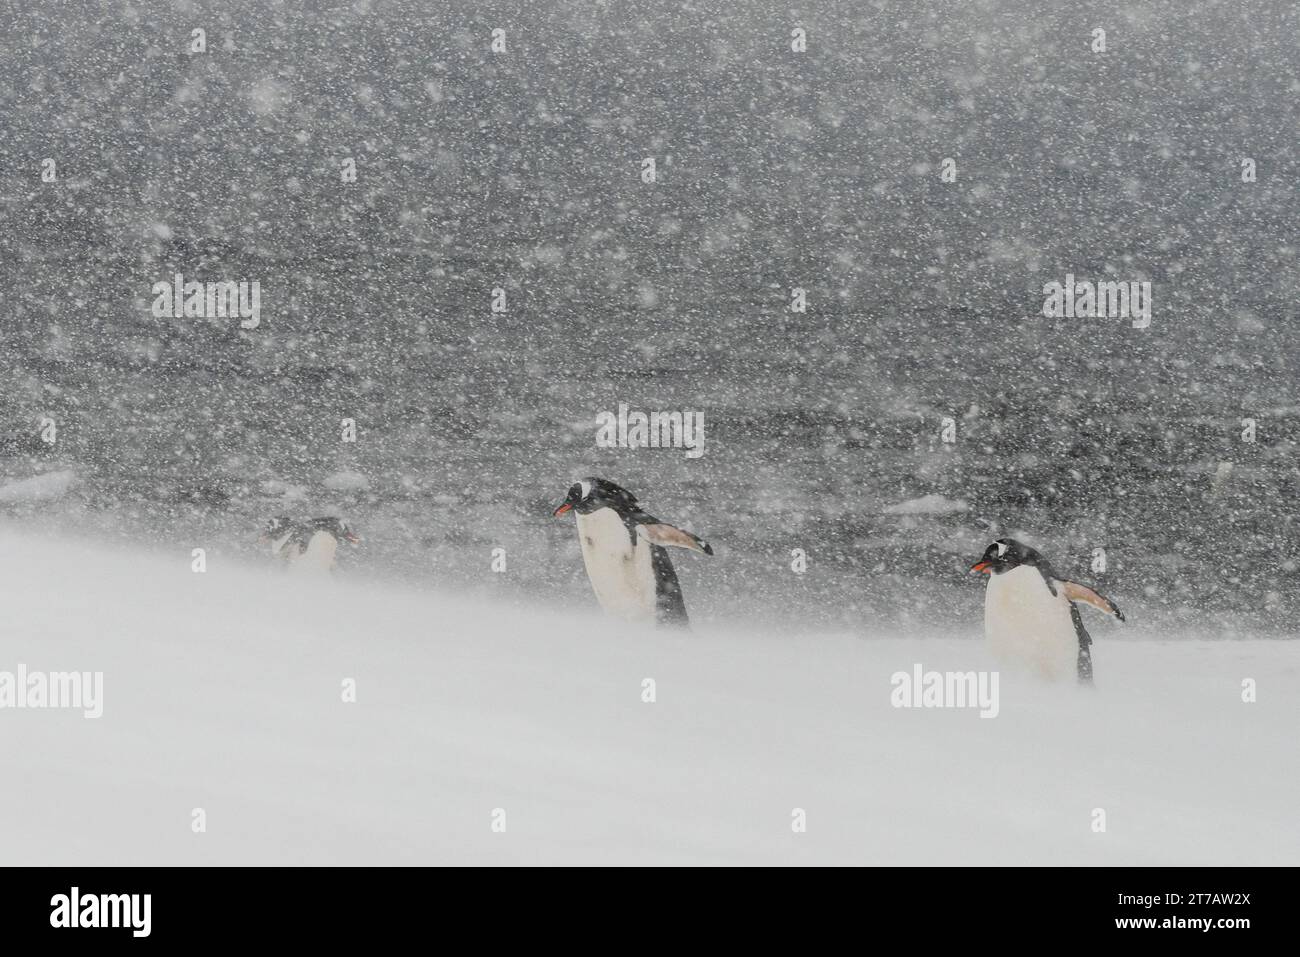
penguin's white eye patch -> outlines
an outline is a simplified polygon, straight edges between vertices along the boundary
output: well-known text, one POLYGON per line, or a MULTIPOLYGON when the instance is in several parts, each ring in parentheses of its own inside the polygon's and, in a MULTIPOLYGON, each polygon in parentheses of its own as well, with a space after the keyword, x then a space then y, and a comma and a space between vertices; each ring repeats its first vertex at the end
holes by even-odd
POLYGON ((584 481, 579 481, 579 486, 581 494, 581 498, 584 500, 590 496, 592 489, 591 483, 584 481))
POLYGON ((999 558, 1004 556, 1008 548, 1006 544, 1002 542, 997 542, 995 543, 997 550, 997 555, 999 558))

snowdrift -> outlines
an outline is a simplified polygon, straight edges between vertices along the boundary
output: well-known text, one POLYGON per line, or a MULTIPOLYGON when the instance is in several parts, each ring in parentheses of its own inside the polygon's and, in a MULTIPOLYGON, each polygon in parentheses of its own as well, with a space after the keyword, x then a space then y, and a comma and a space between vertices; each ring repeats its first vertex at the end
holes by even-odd
POLYGON ((103 672, 103 717, 91 720, 72 710, 0 709, 0 751, 9 784, 0 793, 0 846, 5 864, 67 865, 222 864, 1295 864, 1300 838, 1295 730, 1300 713, 1300 668, 1292 642, 1172 640, 1096 628, 1097 690, 1047 686, 1003 671, 999 713, 892 708, 890 677, 895 671, 991 669, 981 641, 899 634, 764 634, 753 622, 701 623, 688 635, 616 627, 593 613, 590 593, 573 594, 573 615, 493 605, 338 576, 304 582, 209 551, 206 572, 194 573, 188 548, 165 555, 0 531, 0 572, 6 613, 0 626, 0 667, 103 672), (1257 681, 1258 702, 1242 703, 1241 682, 1257 681), (796 808, 806 813, 806 833, 791 829, 796 808), (204 809, 206 832, 192 830, 195 808, 204 809), (1095 808, 1105 810, 1106 831, 1094 832, 1095 808), (356 702, 342 700, 347 679, 355 682, 356 702))

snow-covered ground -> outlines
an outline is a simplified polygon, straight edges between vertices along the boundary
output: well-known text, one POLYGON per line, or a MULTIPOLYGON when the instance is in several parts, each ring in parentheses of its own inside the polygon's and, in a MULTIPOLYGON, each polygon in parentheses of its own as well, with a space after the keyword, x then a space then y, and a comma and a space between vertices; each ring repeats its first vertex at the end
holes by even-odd
POLYGON ((702 622, 688 635, 617 628, 594 615, 589 593, 575 593, 570 617, 348 578, 306 583, 209 552, 206 573, 194 573, 189 549, 147 554, 0 529, 0 670, 103 671, 103 716, 93 721, 74 711, 0 709, 0 861, 6 864, 420 863, 867 864, 1300 864, 1299 660, 1293 641, 1175 639, 1096 625, 1097 690, 1042 685, 1002 672, 999 716, 987 721, 972 710, 905 710, 890 706, 890 677, 895 671, 990 669, 981 641, 876 633, 867 621, 859 634, 766 634, 760 621, 702 622), (1259 685, 1256 704, 1240 700, 1246 677, 1259 685), (356 680, 356 703, 341 700, 344 679, 356 680), (206 812, 206 833, 191 830, 194 808, 206 812), (806 833, 791 830, 795 808, 806 811, 806 833), (505 810, 505 832, 492 830, 495 808, 505 810), (655 702, 642 701, 646 678, 655 681, 655 702), (1105 810, 1106 832, 1092 830, 1097 808, 1105 810))

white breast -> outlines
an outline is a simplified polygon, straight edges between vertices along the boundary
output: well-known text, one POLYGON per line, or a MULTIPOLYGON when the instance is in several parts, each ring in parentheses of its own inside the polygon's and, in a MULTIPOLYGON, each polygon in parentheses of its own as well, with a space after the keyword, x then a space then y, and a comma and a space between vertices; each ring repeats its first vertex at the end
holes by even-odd
POLYGON ((291 569, 297 573, 315 573, 328 572, 333 568, 338 544, 337 539, 329 532, 319 531, 312 535, 305 550, 299 553, 291 547, 288 556, 291 569))
POLYGON ((584 560, 593 589, 602 608, 610 615, 632 621, 654 621, 656 605, 656 587, 649 544, 638 536, 635 547, 622 520, 613 509, 603 508, 589 514, 577 514, 577 527, 584 560))
POLYGON ((985 630, 990 649, 1002 661, 1025 664, 1045 678, 1058 679, 1074 673, 1077 650, 1077 638, 1071 617, 1069 603, 1059 585, 1055 597, 1051 593, 1041 573, 1031 566, 1020 566, 1003 574, 990 574, 986 593, 985 630))

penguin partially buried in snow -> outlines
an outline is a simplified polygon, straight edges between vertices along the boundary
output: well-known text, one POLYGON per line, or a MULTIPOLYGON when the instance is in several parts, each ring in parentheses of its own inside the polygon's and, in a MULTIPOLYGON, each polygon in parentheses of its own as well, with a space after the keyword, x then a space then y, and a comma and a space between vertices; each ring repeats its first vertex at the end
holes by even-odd
POLYGON ((985 632, 991 651, 1000 658, 1021 660, 1044 677, 1055 680, 1069 673, 1071 659, 1080 683, 1092 682, 1091 639, 1083 623, 1077 603, 1086 603, 1124 622, 1125 616, 1112 601, 1088 586, 1057 576, 1047 559, 1035 549, 1013 539, 1003 538, 991 544, 970 572, 989 574, 985 607, 985 632))
POLYGON ((575 511, 580 544, 588 574, 599 603, 606 613, 630 621, 641 621, 686 626, 688 620, 680 585, 665 547, 676 546, 711 555, 714 549, 695 535, 654 518, 642 510, 631 492, 607 480, 592 477, 579 481, 570 488, 564 502, 553 511, 556 517, 575 511))
POLYGON ((279 516, 268 521, 258 542, 269 543, 272 557, 283 562, 292 571, 327 572, 333 569, 339 541, 357 544, 360 540, 345 523, 334 517, 313 518, 303 522, 297 522, 286 516, 279 516))

